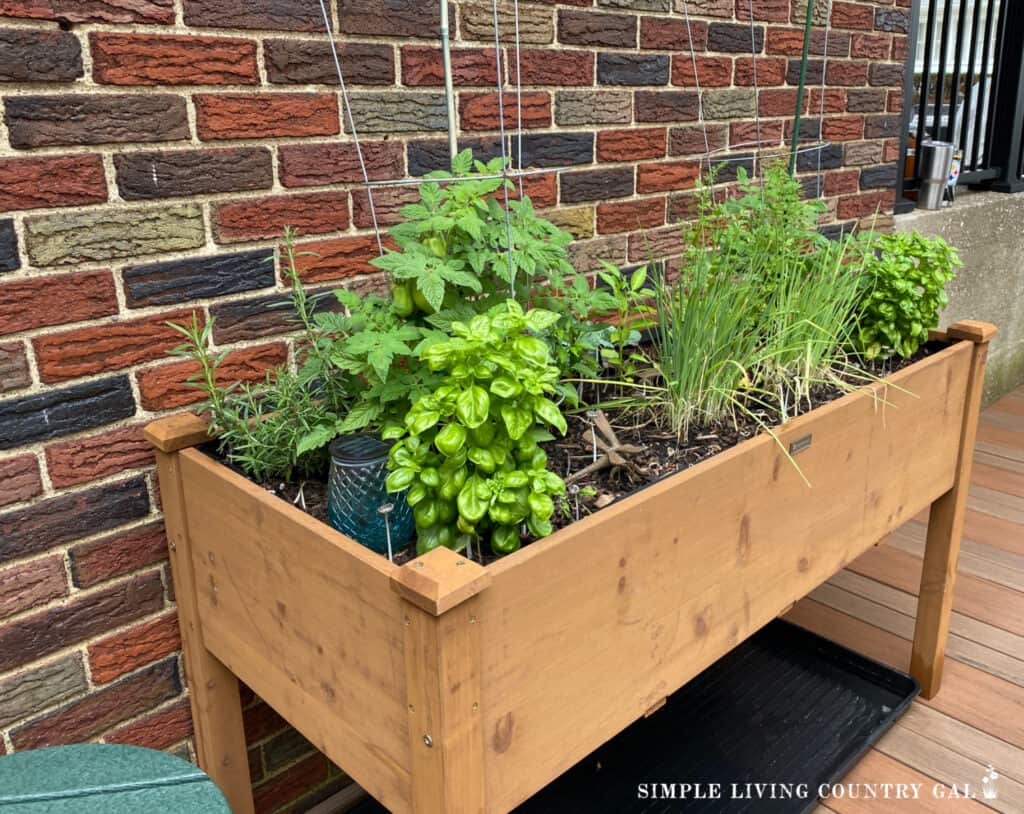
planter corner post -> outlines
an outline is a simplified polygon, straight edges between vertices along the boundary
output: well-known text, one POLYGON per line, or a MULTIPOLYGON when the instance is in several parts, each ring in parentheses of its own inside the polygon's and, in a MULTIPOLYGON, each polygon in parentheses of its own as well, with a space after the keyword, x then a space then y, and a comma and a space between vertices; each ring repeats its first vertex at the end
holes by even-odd
POLYGON ((194 743, 198 764, 220 788, 234 814, 253 814, 254 806, 238 681, 234 674, 205 647, 202 635, 180 464, 181 451, 208 440, 207 423, 193 414, 179 414, 153 422, 145 428, 145 437, 156 449, 156 462, 167 536, 172 577, 176 586, 177 608, 194 730, 194 743))
POLYGON ((996 327, 984 322, 962 321, 952 325, 945 334, 949 339, 974 342, 968 378, 957 460, 952 488, 934 501, 930 508, 912 651, 910 672, 920 685, 922 697, 931 699, 940 689, 952 608, 954 584, 964 523, 976 434, 981 407, 985 366, 989 343, 996 333, 996 327))
POLYGON ((399 568, 390 583, 401 598, 411 758, 411 807, 414 814, 478 814, 485 810, 483 715, 481 693, 482 645, 479 594, 489 585, 491 577, 482 566, 442 546, 399 568))

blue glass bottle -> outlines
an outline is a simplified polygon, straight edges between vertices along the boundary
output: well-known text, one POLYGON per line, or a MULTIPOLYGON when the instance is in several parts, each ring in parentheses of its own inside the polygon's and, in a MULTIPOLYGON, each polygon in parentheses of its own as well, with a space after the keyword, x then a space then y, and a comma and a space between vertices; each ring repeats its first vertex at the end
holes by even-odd
POLYGON ((409 543, 414 531, 414 521, 412 511, 406 500, 406 493, 389 494, 386 489, 387 463, 390 446, 371 432, 338 437, 329 447, 331 466, 328 489, 328 517, 333 527, 377 553, 388 553, 388 531, 390 530, 392 552, 397 552, 409 543), (379 510, 387 504, 392 504, 392 510, 385 514, 379 510))

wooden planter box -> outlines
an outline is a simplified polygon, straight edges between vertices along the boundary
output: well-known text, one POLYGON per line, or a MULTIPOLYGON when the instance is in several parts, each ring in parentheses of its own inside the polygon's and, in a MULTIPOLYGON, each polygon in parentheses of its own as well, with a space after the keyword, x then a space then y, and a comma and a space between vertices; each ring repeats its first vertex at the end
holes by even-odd
POLYGON ((637 718, 656 710, 668 695, 921 510, 932 506, 911 668, 928 698, 938 691, 988 342, 995 328, 965 321, 938 335, 949 347, 881 381, 779 427, 779 440, 794 450, 808 487, 769 435, 759 436, 652 486, 485 568, 443 548, 398 568, 191 447, 205 440, 205 427, 195 416, 179 416, 152 423, 146 433, 158 450, 159 473, 182 629, 200 764, 225 791, 236 814, 253 810, 237 684, 240 678, 377 799, 394 812, 507 812, 637 718))

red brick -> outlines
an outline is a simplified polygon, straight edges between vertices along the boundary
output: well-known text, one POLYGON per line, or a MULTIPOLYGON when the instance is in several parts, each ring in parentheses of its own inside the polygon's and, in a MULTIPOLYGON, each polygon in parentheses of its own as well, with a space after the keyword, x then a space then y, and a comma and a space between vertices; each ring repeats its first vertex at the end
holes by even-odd
POLYGON ((764 89, 758 95, 759 113, 763 116, 793 116, 797 105, 797 89, 784 88, 786 89, 764 89))
POLYGON ((670 196, 668 204, 668 214, 667 221, 670 223, 693 220, 698 216, 700 209, 700 203, 695 193, 682 193, 670 196))
POLYGON ((17 341, 0 344, 0 394, 28 387, 32 381, 24 342, 17 341))
POLYGON ((666 197, 644 199, 600 204, 597 207, 597 231, 602 234, 632 231, 660 226, 665 223, 666 197))
POLYGON ((172 612, 91 643, 87 649, 90 672, 95 683, 106 683, 178 651, 181 645, 177 614, 172 612))
POLYGON ((63 557, 59 554, 11 566, 0 570, 0 619, 4 619, 27 610, 43 606, 53 600, 68 595, 68 586, 63 557))
POLYGON ((74 546, 68 551, 74 584, 80 588, 87 588, 117 577, 125 575, 166 560, 167 556, 167 542, 162 521, 128 531, 120 532, 74 546))
MULTIPOLYGON (((419 191, 414 187, 403 186, 399 187, 379 187, 373 190, 374 209, 378 226, 390 226, 401 221, 402 217, 399 211, 402 206, 420 201, 419 191)), ((353 222, 358 229, 373 229, 373 217, 370 210, 368 195, 365 189, 353 189, 352 194, 353 222)))
POLYGON ((824 193, 829 196, 856 193, 859 189, 859 170, 854 169, 852 170, 842 170, 826 173, 824 176, 824 193))
POLYGON ((886 190, 886 191, 870 192, 843 197, 839 199, 837 210, 837 217, 841 220, 863 217, 874 214, 876 210, 882 212, 891 211, 894 199, 894 190, 886 190))
POLYGON ((315 754, 304 759, 283 772, 258 785, 254 790, 255 810, 257 814, 270 814, 294 798, 327 778, 328 762, 322 754, 315 754))
POLYGON ((93 480, 122 471, 149 466, 154 462, 153 448, 142 435, 142 425, 136 425, 49 446, 46 450, 47 469, 54 487, 61 488, 93 480))
MULTIPOLYGON (((406 86, 444 86, 444 76, 441 49, 427 46, 409 45, 401 48, 402 84, 406 86)), ((451 54, 453 81, 455 86, 460 88, 470 86, 494 86, 496 82, 496 61, 493 49, 453 49, 451 54)))
POLYGON ((832 4, 831 24, 833 28, 846 29, 872 30, 874 26, 874 6, 870 4, 857 4, 849 2, 836 2, 832 4))
POLYGON ((888 111, 892 113, 897 113, 902 112, 903 109, 904 99, 902 90, 891 90, 888 92, 887 107, 888 111))
POLYGON ((690 34, 693 38, 693 50, 702 51, 706 49, 707 37, 707 22, 692 20, 688 31, 685 20, 675 17, 642 17, 640 23, 640 49, 678 51, 690 51, 690 34))
POLYGON ((177 311, 149 317, 74 329, 39 337, 32 341, 41 379, 49 383, 118 369, 161 358, 171 349, 182 343, 182 335, 167 325, 167 321, 183 323, 191 320, 192 311, 177 311))
POLYGON ((0 283, 0 335, 4 335, 56 325, 93 319, 117 313, 118 307, 112 274, 108 270, 73 274, 59 274, 35 277, 8 283, 0 283))
POLYGON ((899 139, 887 139, 884 144, 883 160, 886 162, 892 162, 898 160, 900 149, 900 144, 899 139))
MULTIPOLYGON (((459 97, 459 111, 460 123, 463 130, 495 130, 499 129, 498 94, 494 93, 461 93, 459 97)), ((552 118, 551 100, 548 92, 536 91, 528 91, 521 94, 522 108, 521 125, 524 129, 550 127, 552 118)), ((505 92, 502 98, 505 128, 516 128, 520 122, 518 117, 519 107, 517 94, 505 92)))
POLYGON ((73 23, 129 23, 172 24, 174 20, 174 0, 0 0, 0 16, 23 17, 52 20, 61 20, 73 23))
POLYGON ((316 234, 346 230, 349 225, 348 193, 343 191, 290 195, 280 195, 254 199, 247 199, 216 205, 213 214, 214 235, 219 243, 277 238, 281 236, 286 225, 295 229, 301 234, 316 234))
POLYGON ((0 211, 25 210, 50 207, 75 206, 106 202, 108 197, 107 187, 102 160, 99 155, 81 155, 8 159, 0 161, 0 211))
POLYGON ((191 707, 188 698, 182 698, 171 705, 114 730, 103 738, 106 743, 127 744, 157 750, 164 750, 190 737, 193 733, 191 707))
POLYGON ((316 282, 341 279, 358 275, 374 273, 379 271, 368 262, 379 255, 379 251, 375 236, 344 237, 304 244, 299 247, 299 251, 308 254, 296 260, 301 279, 305 282, 316 282))
POLYGON ((597 137, 597 156, 599 161, 629 161, 664 157, 666 153, 667 139, 667 130, 663 128, 638 128, 631 129, 598 131, 597 137))
POLYGON ((243 714, 243 722, 247 743, 257 743, 281 732, 289 726, 277 711, 261 700, 257 700, 255 704, 244 709, 243 714))
MULTIPOLYGON (((732 84, 733 66, 733 61, 731 57, 718 56, 696 56, 698 82, 702 88, 711 87, 726 87, 732 84)), ((674 54, 672 62, 672 85, 688 87, 695 87, 693 58, 688 54, 674 54)))
POLYGON ((759 57, 756 61, 756 83, 754 73, 754 60, 750 57, 739 57, 735 59, 734 76, 734 83, 738 86, 752 86, 756 85, 761 88, 771 86, 778 86, 785 83, 788 65, 787 60, 783 58, 771 58, 759 57))
POLYGON ((731 122, 729 126, 729 144, 733 147, 738 147, 744 145, 755 147, 759 141, 763 147, 775 142, 779 142, 783 137, 783 122, 777 121, 767 121, 745 120, 731 122))
POLYGON ((336 135, 340 132, 337 99, 334 94, 300 93, 254 93, 247 94, 198 95, 194 96, 198 136, 204 140, 269 138, 336 135))
POLYGON ((158 572, 152 571, 144 575, 138 575, 123 583, 89 593, 78 593, 67 603, 33 613, 6 624, 0 630, 0 670, 7 671, 44 657, 57 651, 154 612, 163 606, 164 589, 158 572))
POLYGON ((823 138, 831 141, 845 141, 861 139, 864 133, 864 117, 857 115, 850 116, 826 118, 823 127, 823 138))
POLYGON ((891 58, 893 61, 902 62, 906 59, 908 48, 908 37, 904 35, 897 35, 892 38, 892 47, 891 58))
POLYGON ((594 81, 594 70, 595 58, 593 52, 583 51, 566 51, 522 49, 520 57, 521 85, 592 86, 594 81))
MULTIPOLYGON (((279 147, 279 172, 281 183, 286 187, 298 187, 361 182, 363 178, 356 147, 351 143, 325 143, 321 144, 285 145, 279 147)), ((369 180, 380 180, 401 177, 404 172, 404 148, 400 142, 360 142, 369 180)))
POLYGON ((822 89, 818 88, 812 88, 809 98, 808 110, 817 115, 822 109, 824 113, 842 113, 847 111, 847 91, 843 88, 826 88, 824 92, 824 103, 822 107, 822 89))
POLYGON ((30 499, 42 493, 42 487, 38 461, 34 455, 21 455, 0 460, 0 507, 30 499))
POLYGON ((675 156, 690 156, 701 155, 711 150, 716 150, 726 146, 727 127, 723 124, 703 125, 688 125, 671 128, 669 138, 669 154, 675 156))
POLYGON ((785 23, 789 21, 790 9, 790 0, 755 0, 751 4, 750 0, 736 0, 736 19, 746 21, 750 20, 752 7, 754 20, 785 23))
MULTIPOLYGON (((202 393, 186 384, 186 380, 199 370, 194 363, 185 361, 168 363, 138 371, 137 375, 141 405, 148 410, 171 410, 201 401, 204 397, 202 393)), ((282 342, 269 345, 241 349, 230 352, 219 367, 217 375, 218 382, 225 385, 238 381, 251 383, 265 380, 267 371, 284 364, 287 358, 287 348, 282 342)))
POLYGON ((11 738, 17 750, 85 741, 98 736, 111 727, 146 711, 179 695, 180 690, 175 659, 169 659, 163 662, 12 730, 11 738))
POLYGON ((93 57, 93 76, 98 83, 120 85, 250 85, 259 83, 255 41, 220 37, 178 36, 108 33, 90 34, 90 44, 93 57))
POLYGON ((830 61, 827 66, 826 76, 828 85, 861 86, 867 84, 868 70, 868 62, 830 61))
POLYGON ((682 252, 685 247, 685 241, 681 230, 676 225, 660 229, 630 234, 628 238, 628 258, 630 262, 647 262, 651 260, 664 258, 682 252))
POLYGON ((681 160, 637 165, 637 192, 641 194, 677 190, 683 190, 693 188, 700 175, 700 162, 696 160, 681 160))
MULTIPOLYGON (((558 196, 557 187, 557 179, 555 174, 536 174, 523 177, 522 183, 525 195, 530 198, 535 207, 542 208, 556 205, 558 196)), ((517 188, 514 197, 518 197, 518 183, 517 188)))
POLYGON ((877 60, 887 60, 891 51, 891 37, 887 35, 865 34, 853 34, 851 41, 851 56, 855 58, 863 58, 877 60))

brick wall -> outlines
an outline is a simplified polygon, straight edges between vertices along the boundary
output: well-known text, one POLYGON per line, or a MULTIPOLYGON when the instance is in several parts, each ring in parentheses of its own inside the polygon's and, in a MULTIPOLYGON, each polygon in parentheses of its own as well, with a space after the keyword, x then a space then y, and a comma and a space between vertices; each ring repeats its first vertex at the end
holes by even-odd
MULTIPOLYGON (((367 263, 376 250, 356 153, 345 131, 318 0, 0 0, 0 381, 0 752, 88 739, 137 743, 190 755, 190 722, 181 674, 173 597, 151 461, 139 428, 153 416, 188 405, 196 395, 179 384, 189 368, 164 356, 177 337, 165 324, 197 310, 216 319, 215 342, 230 351, 225 369, 233 378, 254 379, 289 357, 282 311, 267 309, 285 294, 273 264, 274 238, 287 223, 306 235, 303 277, 362 290, 378 283, 367 263)), ((532 166, 572 169, 530 176, 526 189, 547 215, 575 234, 574 262, 591 267, 599 257, 624 264, 679 251, 679 220, 689 213, 704 140, 680 0, 567 0, 553 3, 522 0, 523 152, 532 166)), ((852 222, 892 205, 909 0, 834 1, 828 51, 822 182, 832 224, 852 222)), ((372 179, 422 173, 443 163, 446 150, 436 8, 420 0, 337 0, 331 14, 372 179)), ((764 139, 790 135, 801 42, 802 0, 753 0, 759 96, 754 96, 748 0, 690 0, 693 42, 712 149, 750 142, 759 128, 764 139)), ((265 706, 249 697, 247 716, 260 811, 321 797, 346 781, 265 706)), ((462 0, 452 3, 456 42, 454 61, 463 142, 488 155, 496 153, 497 106, 490 4, 462 0)), ((813 39, 807 136, 815 134, 824 39, 819 28, 813 39)), ((411 192, 407 187, 377 193, 377 212, 388 223, 411 192)), ((816 155, 799 160, 810 190, 818 180, 816 155)), ((511 3, 501 0, 504 42, 511 40, 511 3)), ((508 125, 516 119, 514 95, 505 97, 508 125)))

